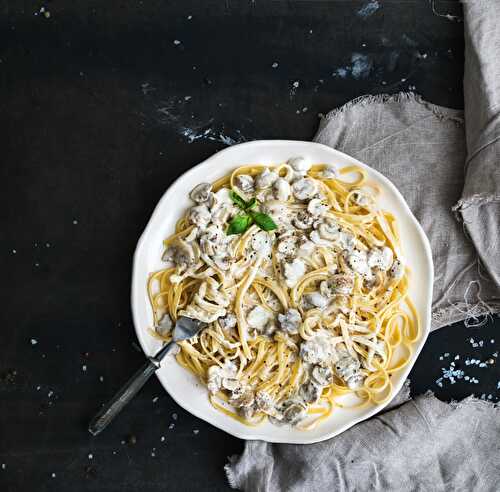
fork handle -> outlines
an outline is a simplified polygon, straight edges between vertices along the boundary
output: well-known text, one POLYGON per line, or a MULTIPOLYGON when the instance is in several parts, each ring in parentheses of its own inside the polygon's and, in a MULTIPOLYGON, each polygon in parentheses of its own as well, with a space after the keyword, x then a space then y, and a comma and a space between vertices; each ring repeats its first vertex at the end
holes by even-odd
MULTIPOLYGON (((156 358, 151 357, 146 362, 121 388, 113 397, 97 414, 90 423, 88 429, 91 434, 96 435, 106 428, 110 423, 137 393, 141 389, 151 376, 159 367, 159 362, 156 358)), ((168 349, 164 351, 166 352, 171 348, 173 344, 168 344, 168 349)))

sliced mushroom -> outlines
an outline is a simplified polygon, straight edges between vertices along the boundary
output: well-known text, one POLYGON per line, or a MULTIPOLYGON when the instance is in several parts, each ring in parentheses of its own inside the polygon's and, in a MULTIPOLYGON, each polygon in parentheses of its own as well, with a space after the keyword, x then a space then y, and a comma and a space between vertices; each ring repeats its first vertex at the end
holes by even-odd
POLYGON ((261 390, 256 393, 255 398, 255 404, 257 409, 269 415, 272 415, 276 413, 275 405, 274 401, 271 396, 266 391, 261 390))
POLYGON ((339 178, 339 174, 338 170, 335 166, 331 165, 327 165, 323 170, 322 173, 322 177, 326 179, 337 179, 339 178))
POLYGON ((332 219, 327 219, 318 225, 318 231, 321 238, 329 240, 334 240, 338 239, 341 231, 340 227, 336 221, 332 219))
POLYGON ((291 166, 297 174, 304 175, 309 171, 312 166, 312 163, 307 159, 303 157, 299 156, 300 157, 296 157, 290 158, 287 162, 287 164, 291 166))
POLYGON ((347 274, 335 274, 325 281, 322 281, 320 285, 320 290, 321 294, 327 297, 332 297, 336 295, 348 295, 352 293, 354 286, 354 276, 347 274))
POLYGON ((212 186, 208 183, 201 183, 196 186, 189 194, 190 198, 197 203, 203 203, 209 200, 212 186))
POLYGON ((274 182, 273 187, 274 195, 277 200, 284 202, 288 201, 291 193, 291 187, 289 183, 285 178, 279 178, 274 182))
POLYGON ((404 274, 405 269, 402 263, 399 259, 395 259, 389 271, 389 275, 394 279, 396 280, 400 280, 404 274))
POLYGON ((285 408, 282 413, 283 415, 283 421, 289 424, 293 425, 304 419, 306 416, 306 412, 307 408, 305 404, 301 402, 294 401, 290 401, 285 404, 285 408))
POLYGON ((188 219, 190 223, 198 226, 203 227, 207 226, 210 221, 212 216, 210 211, 206 205, 197 205, 199 206, 192 207, 189 212, 188 219))
POLYGON ((298 212, 297 216, 294 218, 292 222, 295 227, 299 229, 304 230, 312 228, 314 220, 314 218, 311 214, 304 210, 303 210, 299 212, 298 212))
POLYGON ((302 201, 311 199, 317 192, 317 185, 312 179, 308 178, 302 178, 292 183, 292 192, 295 198, 302 201))
POLYGON ((281 329, 291 334, 297 334, 300 326, 302 322, 302 318, 299 311, 290 307, 284 314, 278 314, 278 320, 280 324, 281 329))
POLYGON ((173 322, 168 313, 166 313, 163 317, 158 325, 155 329, 156 332, 161 336, 165 337, 169 335, 172 330, 173 326, 173 322))
POLYGON ((249 386, 244 386, 242 385, 233 390, 229 400, 229 404, 237 408, 244 407, 250 407, 254 402, 255 397, 252 388, 249 386))
POLYGON ((176 266, 183 267, 188 267, 194 264, 197 260, 197 256, 194 249, 192 245, 187 243, 183 239, 178 239, 174 242, 173 242, 163 255, 162 259, 165 261, 172 261, 176 266))
POLYGON ((254 185, 254 180, 252 176, 243 174, 235 177, 235 181, 234 182, 236 187, 244 193, 247 194, 253 193, 255 188, 254 185))
POLYGON ((271 187, 276 181, 279 177, 277 173, 266 168, 262 173, 256 176, 255 181, 255 185, 257 189, 266 189, 271 187))
POLYGON ((314 366, 312 370, 311 375, 312 379, 320 386, 325 386, 330 385, 333 381, 333 372, 331 368, 327 366, 326 367, 318 366, 314 366))
POLYGON ((322 393, 322 387, 317 384, 313 381, 309 381, 300 387, 299 394, 305 403, 313 404, 317 402, 320 398, 322 393))
POLYGON ((325 203, 319 198, 314 198, 308 202, 307 211, 314 217, 319 217, 323 215, 328 211, 329 207, 326 203, 325 203))

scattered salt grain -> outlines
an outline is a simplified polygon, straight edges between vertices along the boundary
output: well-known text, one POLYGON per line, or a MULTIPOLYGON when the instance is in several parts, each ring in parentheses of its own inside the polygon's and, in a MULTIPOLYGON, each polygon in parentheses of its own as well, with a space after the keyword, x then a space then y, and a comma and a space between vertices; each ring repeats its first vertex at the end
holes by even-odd
POLYGON ((41 386, 37 386, 36 389, 38 392, 41 388, 41 386))
POLYGON ((49 244, 48 242, 44 245, 48 248, 50 248, 51 244, 50 246, 50 242, 49 244))
POLYGON ((56 478, 56 473, 52 473, 51 476, 52 478, 56 478))
POLYGON ((13 254, 16 254, 17 252, 16 248, 15 250, 14 248, 12 251, 13 254))
POLYGON ((292 82, 294 83, 292 84, 294 88, 298 88, 300 84, 299 83, 298 81, 294 81, 296 82, 292 82))
POLYGON ((78 220, 75 219, 72 221, 73 225, 77 225, 78 224, 78 220))
POLYGON ((39 342, 37 340, 32 338, 30 341, 31 343, 31 345, 35 345, 39 342))
POLYGON ((4 463, 3 462, 1 466, 2 470, 5 470, 6 468, 6 464, 4 463))
POLYGON ((93 454, 89 453, 88 455, 88 459, 91 460, 93 459, 93 454))
POLYGON ((199 431, 198 429, 194 429, 193 432, 194 435, 196 435, 200 432, 199 431))
POLYGON ((154 453, 152 450, 151 455, 151 457, 154 457, 152 458, 156 457, 155 451, 154 453))
POLYGON ((104 377, 102 376, 100 376, 99 379, 100 382, 103 382, 104 381, 104 377))
POLYGON ((490 342, 492 344, 496 343, 495 342, 495 339, 491 339, 490 342))
POLYGON ((87 366, 86 365, 82 365, 82 371, 85 372, 87 371, 87 366))
POLYGON ((273 67, 271 68, 277 68, 279 66, 278 62, 273 62, 271 66, 273 67))
POLYGON ((50 390, 47 395, 50 399, 53 395, 54 394, 52 390, 50 390))
POLYGON ((181 44, 181 41, 176 39, 172 42, 176 45, 176 46, 181 44))
POLYGON ((163 442, 165 441, 165 437, 163 436, 161 436, 160 441, 163 442))
POLYGON ((189 20, 190 20, 194 17, 192 15, 188 15, 187 18, 189 20))
POLYGON ((444 357, 449 357, 450 353, 446 352, 445 354, 444 352, 444 357))
POLYGON ((172 414, 172 419, 176 421, 178 419, 178 415, 175 413, 172 414))
POLYGON ((460 359, 460 355, 456 355, 454 359, 455 360, 459 360, 460 359))
POLYGON ((156 403, 158 401, 159 397, 158 398, 157 396, 153 398, 152 401, 154 403, 156 403))
POLYGON ((169 426, 170 431, 171 430, 175 428, 175 424, 173 423, 172 422, 169 426))

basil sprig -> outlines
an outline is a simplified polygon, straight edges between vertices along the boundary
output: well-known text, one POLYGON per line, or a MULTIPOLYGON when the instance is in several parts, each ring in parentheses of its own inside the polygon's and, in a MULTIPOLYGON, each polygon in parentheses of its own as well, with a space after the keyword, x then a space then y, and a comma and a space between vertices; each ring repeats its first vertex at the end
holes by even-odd
POLYGON ((270 231, 276 229, 277 226, 271 217, 264 213, 253 210, 257 204, 257 200, 253 198, 247 202, 235 192, 231 190, 230 195, 232 200, 243 212, 234 217, 230 222, 226 233, 227 235, 238 234, 242 234, 254 223, 260 228, 265 231, 270 231))

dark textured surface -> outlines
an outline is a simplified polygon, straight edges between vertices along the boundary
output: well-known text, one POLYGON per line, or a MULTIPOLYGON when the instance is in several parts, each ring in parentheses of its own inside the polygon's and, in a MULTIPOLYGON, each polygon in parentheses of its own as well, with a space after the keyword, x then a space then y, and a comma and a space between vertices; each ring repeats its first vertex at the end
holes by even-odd
MULTIPOLYGON (((144 360, 135 348, 129 304, 131 259, 135 244, 156 202, 174 178, 231 141, 271 138, 309 139, 315 134, 317 115, 365 93, 395 92, 412 87, 431 102, 457 108, 462 107, 463 36, 461 23, 436 13, 461 16, 459 3, 430 1, 379 1, 380 7, 367 17, 356 13, 368 2, 346 1, 258 2, 58 1, 44 3, 51 15, 48 19, 40 12, 41 2, 0 1, 0 115, 2 154, 0 167, 2 304, 0 342, 0 491, 227 490, 223 469, 227 456, 241 451, 243 443, 193 417, 173 403, 157 381, 153 379, 106 432, 93 439, 85 428, 96 410, 144 360)), ((497 364, 466 366, 466 356, 488 360, 499 347, 500 341, 491 343, 499 326, 498 319, 481 328, 449 327, 432 334, 412 374, 414 394, 431 389, 442 399, 460 398, 472 393, 499 400, 497 364), (464 373, 479 380, 477 384, 466 382, 434 384, 457 353, 464 373), (483 347, 471 347, 470 338, 483 341, 483 347)))

